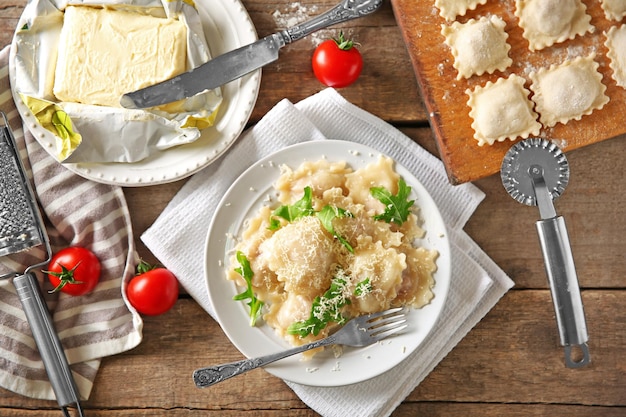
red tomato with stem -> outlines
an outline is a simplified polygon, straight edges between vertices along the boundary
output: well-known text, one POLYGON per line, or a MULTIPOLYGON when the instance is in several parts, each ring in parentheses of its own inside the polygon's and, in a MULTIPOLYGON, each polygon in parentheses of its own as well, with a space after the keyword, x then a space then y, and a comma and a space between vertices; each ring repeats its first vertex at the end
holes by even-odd
POLYGON ((74 246, 62 250, 53 255, 48 265, 48 270, 42 271, 47 274, 49 280, 55 288, 50 292, 56 292, 61 291, 68 294, 76 296, 86 294, 95 288, 100 279, 101 269, 101 263, 95 254, 88 249, 82 247, 74 246))
POLYGON ((178 280, 172 272, 164 268, 160 267, 152 266, 141 260, 137 268, 137 274, 129 283, 126 290, 128 300, 135 309, 142 314, 152 316, 160 315, 170 310, 177 301, 179 293, 179 287, 178 280))
POLYGON ((357 80, 362 70, 363 64, 362 55, 354 45, 353 41, 344 39, 343 32, 340 32, 339 39, 330 39, 323 42, 315 49, 312 59, 313 72, 318 80, 329 87, 340 88, 349 86, 357 80))

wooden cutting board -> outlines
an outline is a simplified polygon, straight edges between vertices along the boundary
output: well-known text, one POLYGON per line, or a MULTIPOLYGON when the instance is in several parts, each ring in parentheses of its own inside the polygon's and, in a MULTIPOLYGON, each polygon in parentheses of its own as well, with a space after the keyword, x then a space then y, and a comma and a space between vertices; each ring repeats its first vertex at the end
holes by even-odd
POLYGON ((514 62, 506 71, 458 80, 453 57, 441 33, 441 25, 447 23, 434 5, 434 0, 391 0, 395 15, 402 32, 412 62, 442 159, 446 167, 451 183, 458 184, 475 180, 499 172, 503 156, 514 143, 508 140, 490 145, 479 146, 473 135, 466 90, 514 73, 526 79, 526 89, 530 86, 529 70, 561 64, 564 60, 587 55, 594 52, 607 89, 605 93, 611 100, 601 110, 597 110, 578 121, 572 121, 549 128, 543 127, 539 136, 556 141, 565 152, 626 133, 626 90, 615 83, 604 43, 606 39, 604 33, 609 27, 624 24, 606 19, 599 0, 584 0, 595 31, 532 53, 515 16, 515 0, 492 0, 456 20, 463 23, 470 19, 495 14, 507 22, 505 29, 509 36, 507 42, 512 46, 509 55, 514 62))

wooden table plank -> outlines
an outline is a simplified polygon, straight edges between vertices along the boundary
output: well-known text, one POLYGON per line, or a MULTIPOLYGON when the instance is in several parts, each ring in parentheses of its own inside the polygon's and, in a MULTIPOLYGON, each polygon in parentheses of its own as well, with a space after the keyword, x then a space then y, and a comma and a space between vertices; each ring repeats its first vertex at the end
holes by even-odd
MULTIPOLYGON (((549 293, 544 290, 511 291, 405 400, 405 406, 419 408, 424 403, 482 403, 549 404, 587 407, 596 406, 625 408, 626 404, 623 394, 626 390, 626 365, 620 360, 622 347, 626 341, 626 293, 600 290, 587 290, 583 292, 591 334, 590 343, 592 366, 577 370, 565 368, 557 336, 549 293)), ((219 327, 192 299, 181 299, 172 311, 162 316, 145 319, 144 342, 134 350, 104 359, 91 397, 84 405, 90 410, 140 410, 145 407, 157 410, 172 410, 186 408, 197 410, 261 410, 306 409, 304 405, 282 381, 261 370, 256 370, 207 389, 194 388, 190 374, 197 367, 239 359, 241 355, 230 343, 219 327)), ((26 399, 4 391, 1 396, 3 411, 41 406, 51 407, 52 403, 26 399)))
POLYGON ((593 363, 589 367, 573 370, 565 367, 563 360, 563 350, 560 345, 549 292, 543 291, 510 291, 503 299, 485 318, 441 363, 411 395, 408 399, 431 400, 455 400, 463 402, 499 402, 623 406, 626 401, 626 367, 620 359, 621 344, 626 343, 626 313, 622 311, 626 298, 623 292, 585 290, 583 296, 590 335, 589 346, 593 363))
POLYGON ((413 417, 417 416, 440 417, 494 416, 523 417, 565 416, 572 417, 624 417, 624 409, 608 407, 594 407, 562 405, 528 404, 503 404, 483 403, 479 404, 469 403, 425 403, 415 404, 402 403, 394 413, 392 417, 413 417))
MULTIPOLYGON (((403 403, 393 412, 392 417, 414 417, 418 416, 439 417, 496 416, 519 417, 544 417, 549 415, 575 417, 624 417, 623 409, 608 407, 593 407, 561 405, 529 404, 491 404, 424 402, 422 403, 403 403)), ((185 408, 169 410, 152 409, 134 410, 88 410, 88 417, 152 417, 156 415, 165 415, 169 417, 314 417, 319 415, 309 410, 294 409, 276 410, 253 410, 249 411, 233 410, 190 410, 185 408)), ((14 413, 10 411, 2 416, 11 417, 59 417, 59 410, 19 410, 14 413)))

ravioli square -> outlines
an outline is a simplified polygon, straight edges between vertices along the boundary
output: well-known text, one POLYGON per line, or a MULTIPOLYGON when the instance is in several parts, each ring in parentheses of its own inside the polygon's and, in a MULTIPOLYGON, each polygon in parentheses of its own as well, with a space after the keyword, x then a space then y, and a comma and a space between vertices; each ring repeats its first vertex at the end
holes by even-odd
POLYGON ((484 86, 478 86, 473 90, 467 89, 466 93, 469 97, 468 104, 471 109, 469 114, 473 120, 472 127, 475 132, 474 137, 478 142, 479 147, 485 144, 493 145, 496 141, 502 142, 507 139, 514 140, 519 137, 526 138, 532 135, 538 135, 542 125, 537 120, 538 115, 533 110, 533 103, 528 97, 531 92, 524 87, 525 79, 512 73, 508 78, 499 78, 495 83, 489 82, 484 86))
POLYGON ((64 101, 121 108, 120 99, 122 95, 173 77, 185 71, 186 67, 187 30, 184 23, 175 19, 154 17, 137 13, 111 9, 82 6, 70 6, 65 9, 64 21, 61 31, 53 92, 58 100, 64 101))
POLYGON ((569 39, 573 39, 578 35, 582 35, 593 30, 593 26, 590 24, 591 16, 586 13, 586 6, 579 0, 516 0, 516 7, 515 14, 519 19, 519 25, 523 30, 523 37, 529 41, 529 50, 534 51, 543 49, 557 43, 563 42, 569 39))
POLYGON ((482 17, 478 20, 471 19, 466 23, 453 22, 450 26, 442 25, 441 33, 445 36, 445 42, 451 49, 454 59, 453 67, 458 71, 457 79, 468 78, 474 75, 491 74, 496 70, 503 71, 513 63, 509 55, 510 46, 507 42, 508 36, 504 29, 507 24, 500 17, 493 15, 489 17, 482 17))
POLYGON ((453 21, 459 16, 464 16, 468 10, 475 10, 477 6, 485 4, 488 0, 435 0, 435 5, 440 11, 439 15, 444 18, 448 21, 453 21))
POLYGON ((530 88, 534 92, 533 100, 536 104, 536 110, 540 115, 540 122, 547 127, 551 127, 559 123, 565 124, 571 120, 580 120, 582 116, 591 114, 595 110, 602 109, 609 101, 609 97, 605 95, 606 87, 602 82, 602 75, 598 70, 599 64, 594 61, 595 53, 585 57, 578 57, 573 60, 569 60, 559 65, 555 65, 532 72, 528 75, 532 81, 530 88))
POLYGON ((602 0, 601 5, 604 12, 605 16, 608 20, 612 20, 619 21, 626 16, 626 0, 602 0))
MULTIPOLYGON (((619 86, 626 88, 626 24, 619 26, 619 28, 613 25, 606 34, 606 40, 605 45, 608 49, 607 55, 610 59, 610 66, 613 72, 613 78, 619 86)), ((623 2, 626 6, 626 1, 623 2)))

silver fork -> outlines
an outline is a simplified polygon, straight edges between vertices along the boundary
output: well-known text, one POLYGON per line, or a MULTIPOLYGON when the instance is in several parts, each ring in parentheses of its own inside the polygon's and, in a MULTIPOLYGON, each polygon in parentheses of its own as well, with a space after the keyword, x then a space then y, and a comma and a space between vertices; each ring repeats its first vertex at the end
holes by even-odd
POLYGON ((407 327, 406 309, 399 307, 376 313, 360 316, 349 321, 335 333, 323 339, 297 347, 273 354, 199 369, 194 371, 193 378, 195 385, 200 388, 213 385, 256 368, 261 367, 276 361, 305 351, 324 346, 339 344, 355 347, 367 346, 379 341, 399 332, 407 327))

